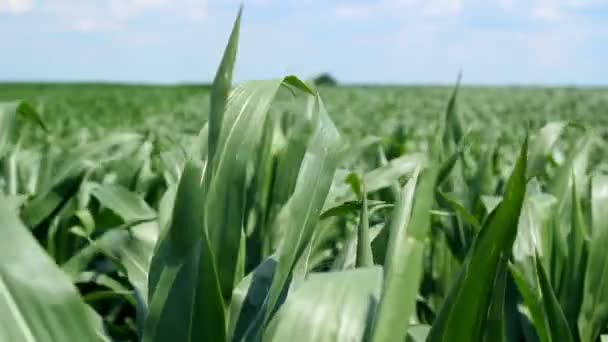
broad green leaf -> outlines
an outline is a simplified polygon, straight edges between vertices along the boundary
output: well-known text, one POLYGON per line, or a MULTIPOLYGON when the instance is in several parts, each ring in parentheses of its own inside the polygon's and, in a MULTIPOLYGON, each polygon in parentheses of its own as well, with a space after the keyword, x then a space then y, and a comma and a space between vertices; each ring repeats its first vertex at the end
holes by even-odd
POLYGON ((497 268, 492 291, 492 297, 489 308, 488 308, 486 317, 484 317, 484 328, 482 340, 489 342, 497 342, 506 341, 505 326, 505 302, 507 278, 507 274, 506 270, 507 266, 507 259, 502 255, 497 268))
POLYGON ((176 195, 172 221, 165 237, 160 239, 151 263, 148 287, 149 310, 144 329, 143 341, 162 341, 173 339, 186 341, 199 340, 225 340, 225 325, 224 302, 220 291, 215 262, 203 224, 201 213, 202 203, 201 176, 203 169, 193 161, 188 161, 185 166, 176 195))
POLYGON ((429 334, 429 341, 480 340, 484 329, 484 318, 490 305, 493 293, 495 276, 501 260, 501 254, 510 252, 517 233, 517 226, 524 198, 526 186, 525 178, 527 155, 527 140, 523 145, 517 162, 506 187, 504 199, 486 221, 481 231, 476 238, 446 299, 435 321, 429 334))
POLYGON ((417 295, 423 273, 423 256, 426 238, 430 225, 430 213, 434 200, 434 191, 437 174, 436 168, 431 168, 422 171, 421 175, 412 177, 403 190, 392 219, 387 255, 385 259, 385 269, 383 289, 382 295, 374 322, 372 338, 373 341, 387 341, 404 340, 407 335, 409 321, 415 311, 417 295))
POLYGON ((551 192, 560 202, 560 210, 563 210, 569 203, 570 196, 568 196, 574 182, 577 188, 576 198, 580 198, 581 194, 587 189, 587 170, 590 160, 589 161, 594 145, 594 137, 590 134, 586 134, 577 141, 569 152, 566 161, 559 168, 554 176, 550 185, 551 192))
POLYGON ((590 240, 590 250, 584 282, 583 300, 582 301, 581 312, 578 318, 578 330, 582 341, 595 341, 602 330, 608 324, 608 261, 606 258, 606 248, 608 244, 608 176, 604 175, 597 175, 592 178, 591 185, 591 207, 592 229, 590 240))
POLYGON ((0 341, 64 341, 68 342, 89 341, 107 341, 106 337, 100 334, 99 324, 93 320, 88 308, 82 300, 67 275, 62 272, 42 249, 30 234, 28 229, 23 225, 2 197, 0 201, 0 219, 3 232, 3 237, 0 249, 0 305, 0 341))
POLYGON ((253 161, 256 155, 256 147, 262 136, 264 126, 269 108, 281 84, 281 79, 270 81, 256 81, 248 82, 233 90, 227 103, 223 126, 214 160, 214 174, 210 175, 208 169, 203 181, 210 186, 206 195, 205 208, 205 224, 213 254, 217 263, 217 269, 224 298, 229 301, 235 282, 241 280, 235 278, 236 267, 244 221, 246 214, 247 172, 248 167, 253 161), (207 183, 209 177, 211 184, 207 183))
POLYGON ((380 295, 382 280, 382 269, 378 267, 367 267, 348 271, 311 274, 307 280, 299 287, 289 294, 286 301, 279 309, 264 333, 264 341, 328 341, 365 341, 375 308, 380 295))
POLYGON ((34 229, 58 212, 71 198, 75 196, 79 189, 85 173, 80 173, 73 176, 65 178, 60 182, 46 192, 39 192, 36 196, 26 203, 21 213, 21 217, 24 222, 30 229, 34 229))
POLYGON ((111 133, 101 139, 83 144, 79 146, 73 147, 66 151, 62 151, 60 164, 55 161, 52 166, 52 177, 48 180, 46 188, 40 188, 41 192, 49 191, 49 187, 54 187, 61 183, 66 179, 87 169, 98 167, 110 162, 126 158, 140 147, 142 136, 139 134, 131 132, 118 132, 116 133, 111 133))
POLYGON ((541 256, 541 262, 548 264, 551 257, 553 238, 553 218, 557 201, 553 196, 543 193, 532 193, 529 186, 528 194, 524 202, 518 226, 518 232, 513 248, 513 258, 514 264, 511 265, 510 270, 524 302, 539 339, 544 342, 549 341, 548 328, 541 298, 541 291, 536 268, 536 254, 541 256))
MULTIPOLYGON (((587 226, 582 207, 582 199, 578 198, 577 193, 578 183, 573 178, 569 206, 570 211, 569 222, 563 219, 560 223, 564 226, 570 223, 569 231, 567 235, 560 236, 566 240, 567 248, 567 259, 563 261, 564 271, 561 275, 561 281, 553 287, 559 289, 556 294, 569 325, 573 330, 576 327, 584 294, 584 275, 587 271, 586 269, 589 251, 588 242, 589 230, 587 226)), ((563 229, 557 233, 563 232, 563 229)))
POLYGON ((91 261, 100 254, 105 255, 124 267, 130 283, 138 290, 145 303, 147 299, 148 276, 150 261, 152 257, 155 243, 159 233, 159 229, 156 223, 152 222, 134 221, 109 230, 73 255, 67 262, 62 265, 62 270, 72 277, 72 279, 77 279, 91 261))
MULTIPOLYGON (((282 209, 274 224, 288 228, 286 235, 278 252, 278 266, 268 295, 264 322, 268 321, 272 312, 274 312, 280 296, 297 261, 303 253, 308 243, 311 239, 333 179, 337 163, 340 138, 338 133, 327 113, 321 100, 317 97, 315 132, 305 155, 297 180, 294 193, 288 202, 282 209)), ((252 331, 249 336, 258 336, 258 332, 252 331)))
MULTIPOLYGON (((236 56, 242 11, 240 9, 212 87, 208 132, 207 154, 203 151, 186 161, 175 197, 173 215, 168 230, 162 235, 152 260, 149 277, 149 296, 150 306, 143 337, 143 341, 162 341, 173 339, 186 341, 197 340, 224 341, 226 334, 226 320, 217 261, 219 255, 215 255, 210 240, 211 233, 206 228, 205 206, 211 201, 206 198, 208 190, 212 187, 215 168, 225 156, 220 155, 216 162, 216 151, 223 146, 219 140, 231 136, 231 129, 222 137, 223 127, 230 127, 225 118, 226 104, 230 89, 236 56), (208 156, 208 161, 203 165, 198 157, 208 156)), ((229 270, 221 269, 227 278, 234 277, 236 264, 238 257, 226 261, 229 270)), ((239 227, 237 234, 237 247, 227 246, 229 252, 237 256, 242 234, 239 227)), ((234 227, 230 227, 231 238, 235 235, 234 227)), ((229 160, 238 160, 237 155, 232 155, 229 160)), ((241 219, 235 214, 237 220, 241 219)))
MULTIPOLYGON (((424 167, 428 162, 426 158, 423 154, 416 153, 408 155, 405 155, 390 161, 386 164, 364 174, 361 181, 366 184, 366 189, 368 193, 372 193, 381 189, 392 186, 402 177, 411 177, 416 169, 424 167)), ((336 175, 330 194, 330 199, 324 209, 327 210, 344 202, 354 199, 354 195, 352 192, 349 184, 345 183, 345 179, 336 175)))
POLYGON ((230 317, 228 331, 228 339, 234 341, 240 341, 251 324, 259 324, 259 316, 258 314, 262 307, 269 291, 276 268, 277 263, 275 259, 271 257, 260 264, 249 274, 241 280, 234 290, 230 306, 230 317))
POLYGON ((569 123, 561 121, 557 121, 555 122, 550 122, 544 125, 535 136, 531 138, 530 145, 528 169, 527 171, 528 177, 541 174, 544 170, 545 165, 553 147, 559 138, 563 130, 569 123))
POLYGON ((107 184, 101 184, 94 187, 91 193, 100 203, 100 204, 114 212, 126 222, 145 220, 151 220, 156 218, 156 213, 140 196, 119 185, 107 184))

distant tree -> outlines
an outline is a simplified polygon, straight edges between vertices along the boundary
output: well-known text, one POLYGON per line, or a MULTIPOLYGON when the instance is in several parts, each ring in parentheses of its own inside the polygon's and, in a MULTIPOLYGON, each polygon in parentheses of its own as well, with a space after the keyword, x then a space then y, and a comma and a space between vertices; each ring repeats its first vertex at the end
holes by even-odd
POLYGON ((336 79, 331 75, 328 73, 323 73, 318 76, 313 80, 316 85, 321 86, 336 86, 338 83, 336 79))

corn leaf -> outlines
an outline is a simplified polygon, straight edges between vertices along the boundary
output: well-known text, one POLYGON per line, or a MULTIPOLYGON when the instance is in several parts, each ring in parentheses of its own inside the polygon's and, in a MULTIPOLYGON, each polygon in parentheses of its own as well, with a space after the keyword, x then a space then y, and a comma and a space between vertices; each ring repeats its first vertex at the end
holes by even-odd
POLYGON ((525 178, 527 155, 527 140, 522 147, 517 163, 507 184, 504 199, 486 221, 481 231, 476 238, 452 287, 431 329, 428 341, 481 340, 484 329, 483 322, 493 294, 493 286, 497 269, 501 260, 501 254, 510 252, 517 233, 517 224, 522 206, 526 187, 525 178))
POLYGON ((3 229, 3 237, 0 249, 0 303, 0 341, 64 341, 68 342, 87 341, 107 341, 106 337, 100 331, 95 316, 82 300, 67 275, 63 273, 40 247, 25 226, 21 223, 3 197, 0 197, 0 224, 3 229))
POLYGON ((317 341, 321 342, 346 341, 365 341, 368 333, 367 328, 371 323, 376 304, 380 295, 382 279, 382 269, 378 267, 367 267, 348 271, 313 274, 299 287, 289 295, 286 301, 277 312, 264 334, 264 341, 317 341))
POLYGON ((423 261, 424 241, 430 226, 430 213, 433 204, 435 183, 437 176, 437 171, 434 167, 422 171, 421 176, 414 176, 404 188, 392 220, 387 253, 385 260, 385 270, 383 290, 377 314, 375 318, 372 337, 374 341, 388 341, 401 340, 406 339, 410 317, 414 314, 417 296, 423 272, 423 261))

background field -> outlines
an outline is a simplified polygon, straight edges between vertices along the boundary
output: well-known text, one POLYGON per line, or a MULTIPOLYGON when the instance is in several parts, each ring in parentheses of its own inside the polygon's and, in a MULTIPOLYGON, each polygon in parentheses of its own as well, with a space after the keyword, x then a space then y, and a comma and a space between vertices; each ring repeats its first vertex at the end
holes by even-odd
MULTIPOLYGON (((209 105, 209 85, 161 86, 106 84, 56 84, 0 83, 0 101, 25 99, 39 106, 46 121, 51 126, 60 124, 67 119, 78 121, 83 128, 141 129, 158 127, 176 132, 196 133, 207 120, 209 105)), ((571 88, 463 86, 459 94, 459 113, 471 129, 515 130, 523 132, 529 121, 533 129, 548 121, 567 120, 601 127, 608 123, 608 88, 571 88)), ((452 86, 340 86, 320 88, 320 92, 325 101, 328 111, 343 135, 351 141, 366 135, 388 136, 401 127, 413 135, 428 132, 430 123, 434 125, 444 112, 452 86)))

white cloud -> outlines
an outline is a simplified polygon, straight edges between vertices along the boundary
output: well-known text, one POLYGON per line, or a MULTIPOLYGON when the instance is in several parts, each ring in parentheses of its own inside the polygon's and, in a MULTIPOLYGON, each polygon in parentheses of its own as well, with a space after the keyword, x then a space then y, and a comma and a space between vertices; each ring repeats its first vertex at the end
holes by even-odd
POLYGON ((0 0, 0 13, 5 12, 12 14, 21 14, 29 11, 33 9, 34 5, 34 0, 0 0))
POLYGON ((427 5, 424 11, 427 15, 432 16, 450 16, 459 15, 463 8, 463 0, 434 0, 432 1, 426 1, 427 5))
POLYGON ((552 21, 557 21, 562 19, 563 15, 561 5, 558 1, 550 0, 538 0, 532 7, 531 14, 532 12, 533 17, 543 20, 552 21))
POLYGON ((422 19, 430 17, 441 17, 456 16, 461 13, 464 5, 463 0, 383 0, 373 3, 341 3, 334 8, 334 12, 338 17, 353 18, 361 18, 382 15, 396 15, 403 13, 410 17, 422 19))
POLYGON ((335 7, 335 12, 338 17, 353 18, 365 18, 370 16, 374 14, 377 9, 373 5, 367 4, 342 4, 335 7))
POLYGON ((58 22, 61 30, 88 32, 104 32, 120 30, 133 20, 145 14, 154 12, 165 13, 175 18, 182 18, 190 20, 200 20, 205 18, 207 13, 207 2, 203 0, 108 0, 100 1, 56 0, 52 3, 46 4, 45 9, 46 14, 58 22))

